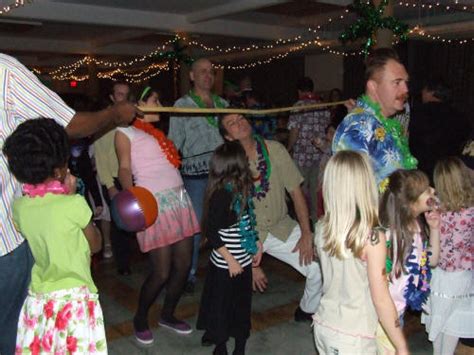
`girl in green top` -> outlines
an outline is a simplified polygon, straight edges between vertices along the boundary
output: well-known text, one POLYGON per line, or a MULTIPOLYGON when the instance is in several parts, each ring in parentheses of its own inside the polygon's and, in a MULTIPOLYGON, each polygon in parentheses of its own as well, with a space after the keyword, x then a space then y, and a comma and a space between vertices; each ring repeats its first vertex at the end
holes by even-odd
POLYGON ((90 253, 100 251, 102 237, 91 221, 92 213, 83 197, 75 194, 75 180, 66 168, 69 155, 69 142, 64 128, 51 119, 41 118, 24 122, 6 139, 3 149, 11 171, 18 181, 24 184, 23 189, 24 196, 15 201, 13 207, 13 217, 15 225, 28 242, 35 260, 32 270, 28 296, 24 302, 19 318, 16 349, 16 353, 63 353, 68 352, 91 353, 107 353, 102 311, 98 299, 97 289, 92 279, 90 271, 90 253))

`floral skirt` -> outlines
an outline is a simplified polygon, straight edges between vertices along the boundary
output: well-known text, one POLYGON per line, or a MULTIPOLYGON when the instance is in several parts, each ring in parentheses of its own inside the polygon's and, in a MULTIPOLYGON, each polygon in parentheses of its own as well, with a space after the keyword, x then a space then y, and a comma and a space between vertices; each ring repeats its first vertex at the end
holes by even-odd
POLYGON ((154 194, 158 204, 158 216, 156 222, 144 231, 137 233, 137 237, 140 249, 144 253, 156 248, 167 246, 194 235, 200 231, 200 227, 189 196, 183 185, 158 192, 154 194))
POLYGON ((107 348, 102 310, 98 300, 98 294, 91 293, 86 286, 41 294, 37 294, 30 291, 23 305, 19 319, 16 346, 16 354, 70 354, 74 353, 81 354, 107 354, 107 348))

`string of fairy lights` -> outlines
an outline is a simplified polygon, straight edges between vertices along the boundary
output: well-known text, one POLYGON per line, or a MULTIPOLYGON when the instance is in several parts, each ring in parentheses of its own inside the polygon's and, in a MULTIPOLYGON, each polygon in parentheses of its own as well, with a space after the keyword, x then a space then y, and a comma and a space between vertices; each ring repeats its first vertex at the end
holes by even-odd
MULTIPOLYGON (((333 27, 345 19, 350 12, 350 7, 345 7, 341 14, 332 15, 314 28, 309 28, 307 33, 289 38, 280 38, 273 41, 259 44, 255 43, 243 46, 235 45, 226 47, 217 45, 209 46, 197 40, 178 34, 151 52, 123 62, 101 60, 87 56, 71 64, 62 66, 44 73, 37 69, 32 70, 37 74, 47 74, 56 80, 71 80, 82 81, 88 79, 88 75, 76 75, 75 73, 82 68, 91 65, 115 69, 96 73, 98 78, 115 80, 119 77, 131 83, 143 82, 170 69, 169 61, 174 60, 174 70, 178 68, 180 64, 175 52, 173 52, 173 46, 178 43, 182 43, 186 47, 195 47, 205 51, 220 54, 227 54, 271 50, 275 51, 282 47, 282 52, 272 55, 264 59, 257 59, 250 62, 238 64, 215 64, 216 69, 239 70, 252 68, 286 58, 292 53, 314 46, 329 54, 344 56, 356 56, 364 54, 362 50, 351 50, 347 51, 335 49, 336 47, 323 43, 327 27, 333 27), (138 70, 132 67, 145 61, 163 59, 163 63, 154 63, 138 70), (303 37, 308 37, 309 32, 311 38, 303 40, 303 37)), ((422 11, 438 10, 447 11, 465 11, 470 12, 474 11, 474 6, 467 5, 455 0, 449 4, 442 4, 438 1, 426 3, 399 1, 396 5, 405 7, 418 8, 422 11)), ((448 44, 464 45, 470 42, 474 42, 474 38, 464 39, 447 38, 442 36, 431 34, 420 25, 416 25, 407 32, 409 37, 419 37, 448 44)), ((25 3, 18 0, 14 3, 25 3)), ((394 40, 395 45, 399 40, 394 40)))
POLYGON ((32 0, 26 0, 28 1, 22 0, 15 0, 15 1, 7 5, 1 6, 0 9, 0 15, 5 15, 15 9, 23 6, 26 4, 32 3, 32 0))
POLYGON ((474 9, 474 5, 468 5, 460 3, 456 0, 450 5, 448 4, 442 4, 438 1, 425 3, 413 2, 409 2, 399 1, 398 4, 399 6, 410 7, 414 8, 419 7, 423 9, 434 9, 438 8, 447 11, 455 11, 472 12, 474 9))

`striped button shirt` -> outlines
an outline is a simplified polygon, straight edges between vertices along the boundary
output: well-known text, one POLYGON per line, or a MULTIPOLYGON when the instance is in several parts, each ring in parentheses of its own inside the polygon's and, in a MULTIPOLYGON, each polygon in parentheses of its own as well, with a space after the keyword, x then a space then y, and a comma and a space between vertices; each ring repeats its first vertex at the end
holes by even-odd
MULTIPOLYGON (((236 223, 228 228, 219 229, 218 234, 221 240, 225 246, 232 255, 239 263, 243 267, 249 265, 252 261, 252 255, 245 250, 241 247, 241 243, 242 237, 240 233, 239 223, 236 223)), ((225 269, 228 269, 228 265, 224 258, 214 249, 213 250, 210 256, 211 262, 217 267, 225 269)), ((247 214, 241 217, 245 220, 248 220, 249 216, 247 214)), ((247 229, 250 229, 252 227, 247 224, 247 229)))
MULTIPOLYGON (((42 117, 52 118, 65 127, 76 113, 64 103, 57 94, 45 87, 36 76, 14 58, 0 53, 0 147, 3 147, 5 139, 15 130, 18 125, 27 120, 42 117)), ((21 195, 20 185, 8 170, 6 157, 0 151, 0 256, 6 255, 22 243, 24 239, 14 227, 12 217, 12 206, 14 198, 21 195)))

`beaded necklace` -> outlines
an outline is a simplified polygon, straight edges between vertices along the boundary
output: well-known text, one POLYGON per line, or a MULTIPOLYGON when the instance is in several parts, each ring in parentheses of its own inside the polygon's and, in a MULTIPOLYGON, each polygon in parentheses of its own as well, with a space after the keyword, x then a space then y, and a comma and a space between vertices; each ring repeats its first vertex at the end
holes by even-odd
POLYGON ((371 100, 367 95, 363 95, 360 99, 363 103, 372 109, 377 120, 381 123, 385 131, 391 135, 394 141, 396 146, 400 152, 402 157, 402 164, 403 168, 408 170, 416 168, 418 163, 417 159, 411 154, 409 149, 407 137, 404 134, 400 122, 394 119, 388 119, 382 114, 380 105, 371 100))
POLYGON ((133 124, 134 127, 152 136, 157 140, 160 147, 167 159, 175 168, 179 168, 181 163, 181 159, 177 150, 172 141, 167 138, 163 132, 155 127, 150 123, 142 121, 143 120, 136 119, 133 124))
POLYGON ((269 181, 272 169, 267 146, 264 141, 260 136, 256 135, 253 137, 256 141, 257 161, 257 165, 256 167, 259 174, 258 176, 253 178, 255 184, 258 180, 259 184, 257 185, 254 184, 252 191, 252 195, 259 200, 263 199, 269 191, 269 181))
POLYGON ((69 192, 68 187, 57 180, 53 180, 46 183, 34 184, 23 184, 23 192, 26 196, 31 197, 38 197, 36 196, 43 197, 46 193, 59 194, 68 194, 69 192))
MULTIPOLYGON (((200 97, 192 90, 189 90, 189 95, 199 108, 208 108, 204 103, 200 97)), ((224 106, 221 101, 221 100, 217 95, 211 94, 211 96, 214 106, 214 108, 224 108, 224 106)), ((210 126, 217 128, 217 122, 215 118, 215 116, 209 115, 205 116, 207 121, 210 126)))
POLYGON ((232 209, 236 215, 239 219, 239 230, 241 237, 241 247, 250 254, 255 255, 258 250, 257 243, 258 239, 258 233, 256 230, 256 217, 254 211, 254 203, 250 195, 247 199, 246 211, 249 218, 244 218, 241 216, 242 208, 242 203, 243 197, 241 193, 233 191, 233 186, 229 183, 225 184, 225 189, 233 194, 233 197, 231 205, 232 209))

